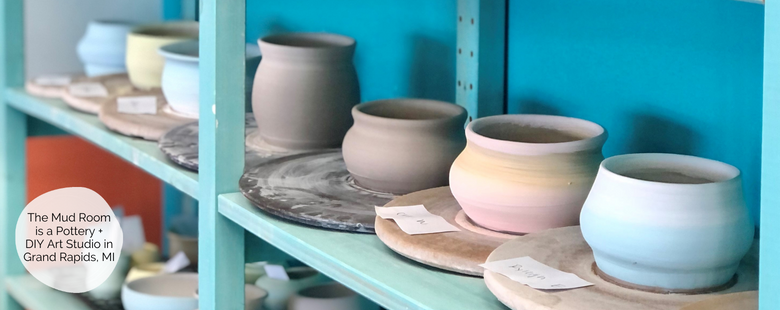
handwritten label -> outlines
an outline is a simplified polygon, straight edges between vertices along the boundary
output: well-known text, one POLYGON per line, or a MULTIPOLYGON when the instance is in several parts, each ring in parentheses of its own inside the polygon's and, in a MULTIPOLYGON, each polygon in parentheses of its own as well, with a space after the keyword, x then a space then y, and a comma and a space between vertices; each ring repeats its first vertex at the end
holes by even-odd
POLYGON ((72 84, 68 86, 68 90, 71 95, 78 97, 107 97, 108 93, 107 89, 102 84, 93 82, 86 82, 80 83, 72 84))
POLYGON ((117 102, 118 112, 128 114, 157 114, 157 96, 137 96, 135 97, 121 97, 117 98, 117 102))
POLYGON ((410 235, 458 231, 461 230, 448 222, 440 216, 431 214, 423 205, 416 205, 412 206, 390 207, 375 207, 376 214, 384 219, 393 219, 402 231, 410 235))
POLYGON ((265 271, 268 277, 275 279, 287 281, 291 280, 290 279, 285 269, 282 265, 281 265, 268 264, 264 266, 265 271))
POLYGON ((34 79, 34 83, 43 86, 66 86, 71 83, 71 77, 66 75, 43 75, 45 76, 40 76, 34 79))
POLYGON ((166 262, 163 269, 163 273, 174 273, 190 265, 190 261, 184 252, 180 251, 166 262))
POLYGON ((553 290, 570 289, 594 285, 582 279, 574 274, 561 271, 543 264, 530 257, 522 257, 486 263, 479 266, 489 270, 504 275, 512 280, 536 289, 553 290))

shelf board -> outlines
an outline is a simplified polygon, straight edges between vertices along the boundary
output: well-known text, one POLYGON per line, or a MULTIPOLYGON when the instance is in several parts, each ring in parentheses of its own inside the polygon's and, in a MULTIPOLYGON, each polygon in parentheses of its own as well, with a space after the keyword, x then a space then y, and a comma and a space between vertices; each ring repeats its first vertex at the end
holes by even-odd
POLYGON ((26 309, 31 310, 47 310, 51 309, 66 310, 88 310, 90 307, 74 295, 53 289, 43 284, 29 274, 16 276, 8 277, 5 282, 6 289, 13 298, 26 309))
POLYGON ((219 196, 219 212, 248 231, 348 287, 389 309, 506 309, 488 290, 482 278, 464 276, 428 267, 405 258, 388 249, 374 234, 361 234, 331 231, 304 226, 284 221, 263 213, 240 193, 232 193, 219 196))
POLYGON ((81 137, 132 163, 138 167, 196 199, 198 198, 198 174, 190 171, 173 164, 158 148, 156 142, 124 136, 113 132, 106 128, 96 116, 76 111, 68 107, 62 100, 42 98, 30 95, 23 89, 12 88, 5 91, 5 98, 11 106, 29 115, 51 124, 70 133, 81 137))

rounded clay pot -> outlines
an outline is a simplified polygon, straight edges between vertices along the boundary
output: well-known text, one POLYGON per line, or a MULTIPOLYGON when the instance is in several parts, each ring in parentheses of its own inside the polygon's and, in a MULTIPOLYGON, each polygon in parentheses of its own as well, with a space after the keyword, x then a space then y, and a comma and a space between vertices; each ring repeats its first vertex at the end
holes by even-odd
POLYGON ((693 290, 716 287, 725 284, 734 276, 740 261, 750 248, 753 240, 754 226, 744 201, 740 172, 737 168, 721 162, 690 156, 670 154, 631 154, 612 157, 603 161, 592 189, 581 214, 581 227, 584 238, 592 248, 597 267, 609 276, 635 285, 672 290, 693 290))
POLYGON ((466 143, 463 127, 467 117, 467 110, 457 105, 439 101, 419 99, 389 99, 369 102, 355 106, 352 110, 354 124, 347 133, 343 143, 343 156, 348 170, 358 184, 369 189, 397 194, 404 194, 434 187, 445 186, 449 183, 448 173, 453 161, 464 148, 466 143))
POLYGON ((148 263, 140 264, 131 268, 125 279, 125 282, 128 283, 138 279, 160 275, 163 270, 166 264, 162 262, 152 262, 148 263))
POLYGON ((191 264, 197 264, 198 260, 198 238, 196 237, 182 235, 174 232, 169 231, 167 235, 168 237, 168 252, 170 257, 172 257, 180 252, 184 252, 191 264))
MULTIPOLYGON (((167 102, 174 111, 185 117, 194 118, 198 118, 199 110, 199 43, 196 39, 162 46, 159 50, 159 54, 165 58, 165 64, 163 69, 161 87, 167 102)), ((253 76, 260 59, 259 51, 247 44, 246 51, 246 68, 247 76, 253 76)))
POLYGON ((162 56, 158 54, 158 49, 165 45, 198 38, 198 22, 173 22, 169 23, 140 26, 133 29, 127 36, 126 67, 131 81, 134 86, 143 89, 148 89, 157 87, 161 87, 162 73, 164 65, 164 60, 162 56))
POLYGON ((379 309, 377 305, 339 283, 330 283, 310 287, 301 290, 291 297, 289 303, 288 310, 309 310, 313 309, 322 310, 374 310, 379 309))
POLYGON ((197 273, 175 273, 143 278, 133 281, 123 285, 121 299, 125 310, 190 310, 198 308, 198 299, 192 295, 198 289, 198 277, 197 273))
POLYGON ((340 146, 345 134, 352 124, 350 109, 360 101, 360 94, 357 76, 352 60, 355 48, 355 40, 345 36, 323 33, 294 33, 268 36, 258 40, 263 59, 258 67, 254 82, 253 95, 253 112, 259 126, 261 137, 271 145, 288 149, 316 149, 336 147, 340 146))
POLYGON ((606 131, 600 125, 584 120, 559 116, 537 115, 498 115, 473 120, 466 128, 467 147, 454 162, 450 171, 450 185, 452 193, 466 214, 476 223, 489 229, 514 233, 529 233, 551 228, 577 225, 580 211, 596 175, 599 163, 603 160, 602 147, 607 137, 606 131))
POLYGON ((107 21, 91 21, 88 25, 84 36, 82 37, 77 45, 77 53, 85 68, 85 72, 87 76, 93 76, 106 75, 126 72, 125 62, 125 58, 127 35, 134 26, 128 23, 107 21))
POLYGON ((299 290, 305 288, 324 282, 328 279, 323 276, 315 269, 308 267, 295 267, 286 269, 290 281, 281 280, 272 278, 266 275, 260 277, 254 285, 264 289, 268 292, 268 296, 265 300, 264 305, 265 309, 272 310, 282 310, 287 309, 289 297, 299 290))

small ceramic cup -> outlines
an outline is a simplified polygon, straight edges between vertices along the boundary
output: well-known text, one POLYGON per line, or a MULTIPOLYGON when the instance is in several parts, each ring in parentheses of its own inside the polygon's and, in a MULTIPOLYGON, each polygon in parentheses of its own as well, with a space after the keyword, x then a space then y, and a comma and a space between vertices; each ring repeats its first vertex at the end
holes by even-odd
POLYGON ((718 287, 732 279, 742 258, 748 251, 753 241, 754 226, 744 200, 739 169, 721 162, 690 156, 671 154, 630 154, 611 157, 602 162, 597 177, 580 215, 583 236, 592 248, 597 267, 608 276, 641 288, 659 291, 693 291, 718 287))
POLYGON ((121 299, 125 310, 190 310, 198 308, 198 299, 192 295, 198 289, 198 277, 197 273, 174 273, 138 279, 128 283, 123 286, 121 299))
POLYGON ((306 288, 301 290, 291 297, 289 303, 288 310, 309 310, 313 309, 322 310, 375 310, 379 308, 377 305, 346 287, 338 283, 329 283, 306 288))
POLYGON ((162 75, 164 64, 164 58, 158 54, 158 49, 163 46, 169 44, 198 38, 198 22, 173 22, 169 23, 140 26, 133 29, 128 35, 127 40, 126 63, 127 68, 130 79, 133 85, 142 89, 147 89, 161 87, 162 75))
POLYGON ((165 263, 161 262, 152 262, 148 263, 140 264, 131 268, 125 280, 126 283, 131 282, 138 279, 160 275, 165 267, 165 263))
POLYGON ((87 26, 86 32, 77 45, 77 53, 81 61, 84 65, 86 75, 91 77, 93 76, 106 75, 126 72, 125 59, 127 35, 135 25, 129 23, 114 21, 91 21, 87 26))
POLYGON ((285 270, 291 280, 283 280, 271 278, 267 275, 262 276, 256 281, 255 285, 266 290, 269 294, 264 303, 264 307, 269 310, 282 310, 287 309, 288 299, 296 292, 301 289, 321 283, 328 279, 323 276, 315 269, 308 267, 293 267, 285 270))
POLYGON ((186 236, 169 231, 167 235, 168 235, 168 252, 171 257, 175 255, 180 252, 184 252, 187 257, 192 264, 197 264, 198 260, 198 237, 186 236))
POLYGON ((463 128, 468 114, 463 107, 445 102, 421 99, 388 99, 363 103, 352 108, 354 123, 345 136, 342 151, 347 169, 358 184, 369 189, 396 194, 404 194, 430 188, 448 185, 450 166, 467 144, 463 128))

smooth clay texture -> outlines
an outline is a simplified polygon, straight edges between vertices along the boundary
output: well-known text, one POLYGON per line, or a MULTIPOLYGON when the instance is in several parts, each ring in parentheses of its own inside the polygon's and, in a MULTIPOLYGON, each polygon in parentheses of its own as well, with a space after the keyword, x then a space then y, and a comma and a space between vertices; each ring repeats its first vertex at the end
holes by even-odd
POLYGON ((436 187, 445 186, 449 183, 448 173, 453 161, 464 148, 466 143, 463 127, 467 116, 466 110, 458 105, 438 101, 418 99, 389 99, 365 103, 355 106, 352 111, 355 122, 346 135, 342 148, 347 169, 359 185, 374 190, 397 194, 403 194, 436 187))
POLYGON ((133 85, 141 89, 148 89, 161 87, 162 74, 164 65, 164 58, 158 53, 158 49, 163 46, 170 44, 198 38, 199 31, 197 22, 173 22, 170 23, 147 25, 134 28, 128 36, 127 39, 126 62, 127 70, 133 85))
POLYGON ((127 35, 134 26, 131 23, 110 21, 91 21, 88 25, 85 34, 79 42, 77 46, 77 53, 84 66, 86 75, 91 77, 103 75, 122 73, 126 72, 126 68, 125 64, 127 35))
POLYGON ((529 233, 551 228, 577 225, 580 211, 595 178, 599 163, 603 160, 602 147, 607 137, 606 131, 600 126, 592 122, 568 117, 537 115, 503 115, 480 118, 470 123, 466 128, 467 146, 453 164, 450 171, 450 186, 454 196, 467 215, 476 223, 488 229, 514 233, 529 233))
POLYGON ((744 200, 740 172, 734 167, 724 163, 697 157, 672 154, 630 154, 612 157, 602 162, 598 175, 581 214, 582 234, 594 251, 595 259, 600 270, 610 276, 634 285, 669 290, 706 290, 723 285, 732 279, 741 260, 752 244, 754 227, 744 200))
POLYGON ((290 298, 288 310, 310 310, 314 309, 321 310, 377 310, 378 306, 346 287, 338 283, 330 283, 315 286, 300 290, 290 298))
POLYGON ((198 300, 194 295, 198 287, 198 275, 195 273, 176 273, 143 278, 127 283, 122 289, 122 303, 125 310, 191 310, 198 308, 198 300))
POLYGON ((360 91, 356 72, 352 62, 355 46, 355 40, 345 36, 323 33, 293 33, 268 36, 258 40, 263 59, 259 66, 255 77, 252 98, 252 106, 263 139, 271 145, 293 150, 330 148, 340 146, 345 135, 353 121, 349 110, 360 102, 360 91))

